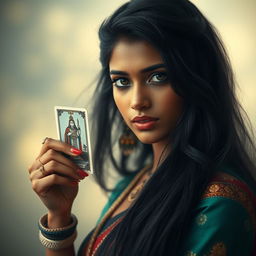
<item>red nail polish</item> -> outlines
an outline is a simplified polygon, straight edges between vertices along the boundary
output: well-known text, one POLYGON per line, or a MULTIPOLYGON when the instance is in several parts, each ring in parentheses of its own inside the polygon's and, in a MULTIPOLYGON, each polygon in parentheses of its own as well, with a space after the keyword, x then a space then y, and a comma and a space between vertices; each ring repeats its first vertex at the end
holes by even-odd
POLYGON ((76 148, 72 147, 71 147, 70 151, 75 154, 78 155, 82 154, 82 151, 76 148))
POLYGON ((78 169, 77 172, 78 174, 82 179, 88 176, 88 174, 84 171, 80 169, 78 169))
POLYGON ((78 182, 76 181, 71 181, 71 183, 73 186, 77 186, 78 184, 78 182))

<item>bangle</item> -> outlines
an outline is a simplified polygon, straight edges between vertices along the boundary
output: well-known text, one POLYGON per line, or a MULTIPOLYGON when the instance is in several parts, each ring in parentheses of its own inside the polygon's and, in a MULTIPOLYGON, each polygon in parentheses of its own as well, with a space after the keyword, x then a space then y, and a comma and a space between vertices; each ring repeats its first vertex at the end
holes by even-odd
POLYGON ((76 229, 77 224, 78 222, 76 216, 72 214, 71 215, 72 222, 67 226, 60 228, 55 228, 51 229, 47 227, 47 214, 46 214, 39 219, 38 225, 39 229, 44 237, 45 237, 52 240, 63 240, 72 235, 76 229))
POLYGON ((42 216, 39 220, 38 224, 39 230, 39 238, 43 246, 44 246, 51 249, 56 249, 54 250, 65 248, 69 246, 73 243, 76 238, 77 234, 76 227, 78 222, 76 216, 72 214, 71 215, 71 223, 67 226, 60 228, 55 228, 51 229, 47 227, 47 214, 42 216))
POLYGON ((42 245, 47 248, 54 250, 58 250, 66 248, 72 245, 75 240, 77 236, 77 231, 76 231, 69 237, 63 240, 55 241, 57 240, 51 240, 47 238, 44 236, 43 235, 39 229, 39 239, 42 245))

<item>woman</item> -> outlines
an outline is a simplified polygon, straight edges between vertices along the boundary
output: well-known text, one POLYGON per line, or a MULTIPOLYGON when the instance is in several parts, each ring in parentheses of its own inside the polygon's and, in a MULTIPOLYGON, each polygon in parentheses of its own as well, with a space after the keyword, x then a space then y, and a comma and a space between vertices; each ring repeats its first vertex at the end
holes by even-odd
MULTIPOLYGON (((241 108, 234 93, 234 80, 228 57, 215 29, 193 4, 186 0, 173 1, 167 0, 133 0, 123 5, 109 18, 104 21, 99 29, 100 45, 100 58, 102 70, 95 94, 94 123, 96 134, 96 140, 94 144, 95 176, 98 183, 104 190, 112 192, 94 229, 87 235, 79 249, 78 255, 184 255, 188 256, 215 255, 249 256, 255 254, 256 219, 255 204, 255 181, 252 175, 255 170, 254 157, 255 147, 246 127, 241 108), (105 179, 109 162, 122 177, 113 190, 109 189, 105 179), (119 138, 120 152, 113 153, 119 138)), ((82 152, 66 144, 52 139, 47 139, 43 145, 40 154, 29 169, 33 188, 47 207, 49 212, 39 221, 41 242, 46 246, 47 255, 74 255, 73 242, 76 236, 76 218, 71 214, 72 204, 78 190, 78 181, 87 175, 61 154, 76 155, 82 152)))

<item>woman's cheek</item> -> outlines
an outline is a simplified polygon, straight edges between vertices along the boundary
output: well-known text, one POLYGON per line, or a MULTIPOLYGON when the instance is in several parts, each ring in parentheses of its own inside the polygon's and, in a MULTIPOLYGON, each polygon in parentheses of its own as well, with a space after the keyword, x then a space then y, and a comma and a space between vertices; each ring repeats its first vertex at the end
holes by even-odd
POLYGON ((114 95, 114 100, 117 107, 120 113, 124 119, 126 119, 125 116, 125 110, 127 110, 127 107, 125 107, 124 101, 121 101, 123 100, 119 97, 114 95))

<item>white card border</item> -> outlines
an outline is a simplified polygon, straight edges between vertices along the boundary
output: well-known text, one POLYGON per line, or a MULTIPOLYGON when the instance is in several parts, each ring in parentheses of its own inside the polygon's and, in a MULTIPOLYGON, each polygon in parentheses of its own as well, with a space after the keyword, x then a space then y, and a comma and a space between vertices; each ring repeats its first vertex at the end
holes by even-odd
POLYGON ((92 153, 91 149, 90 136, 89 126, 88 119, 88 113, 87 109, 83 108, 70 107, 66 106, 54 106, 55 118, 57 129, 57 135, 59 140, 61 140, 60 133, 60 128, 59 126, 57 110, 59 109, 68 110, 81 111, 85 112, 85 118, 86 132, 88 145, 89 151, 90 170, 89 172, 92 174, 94 173, 93 170, 92 153))

